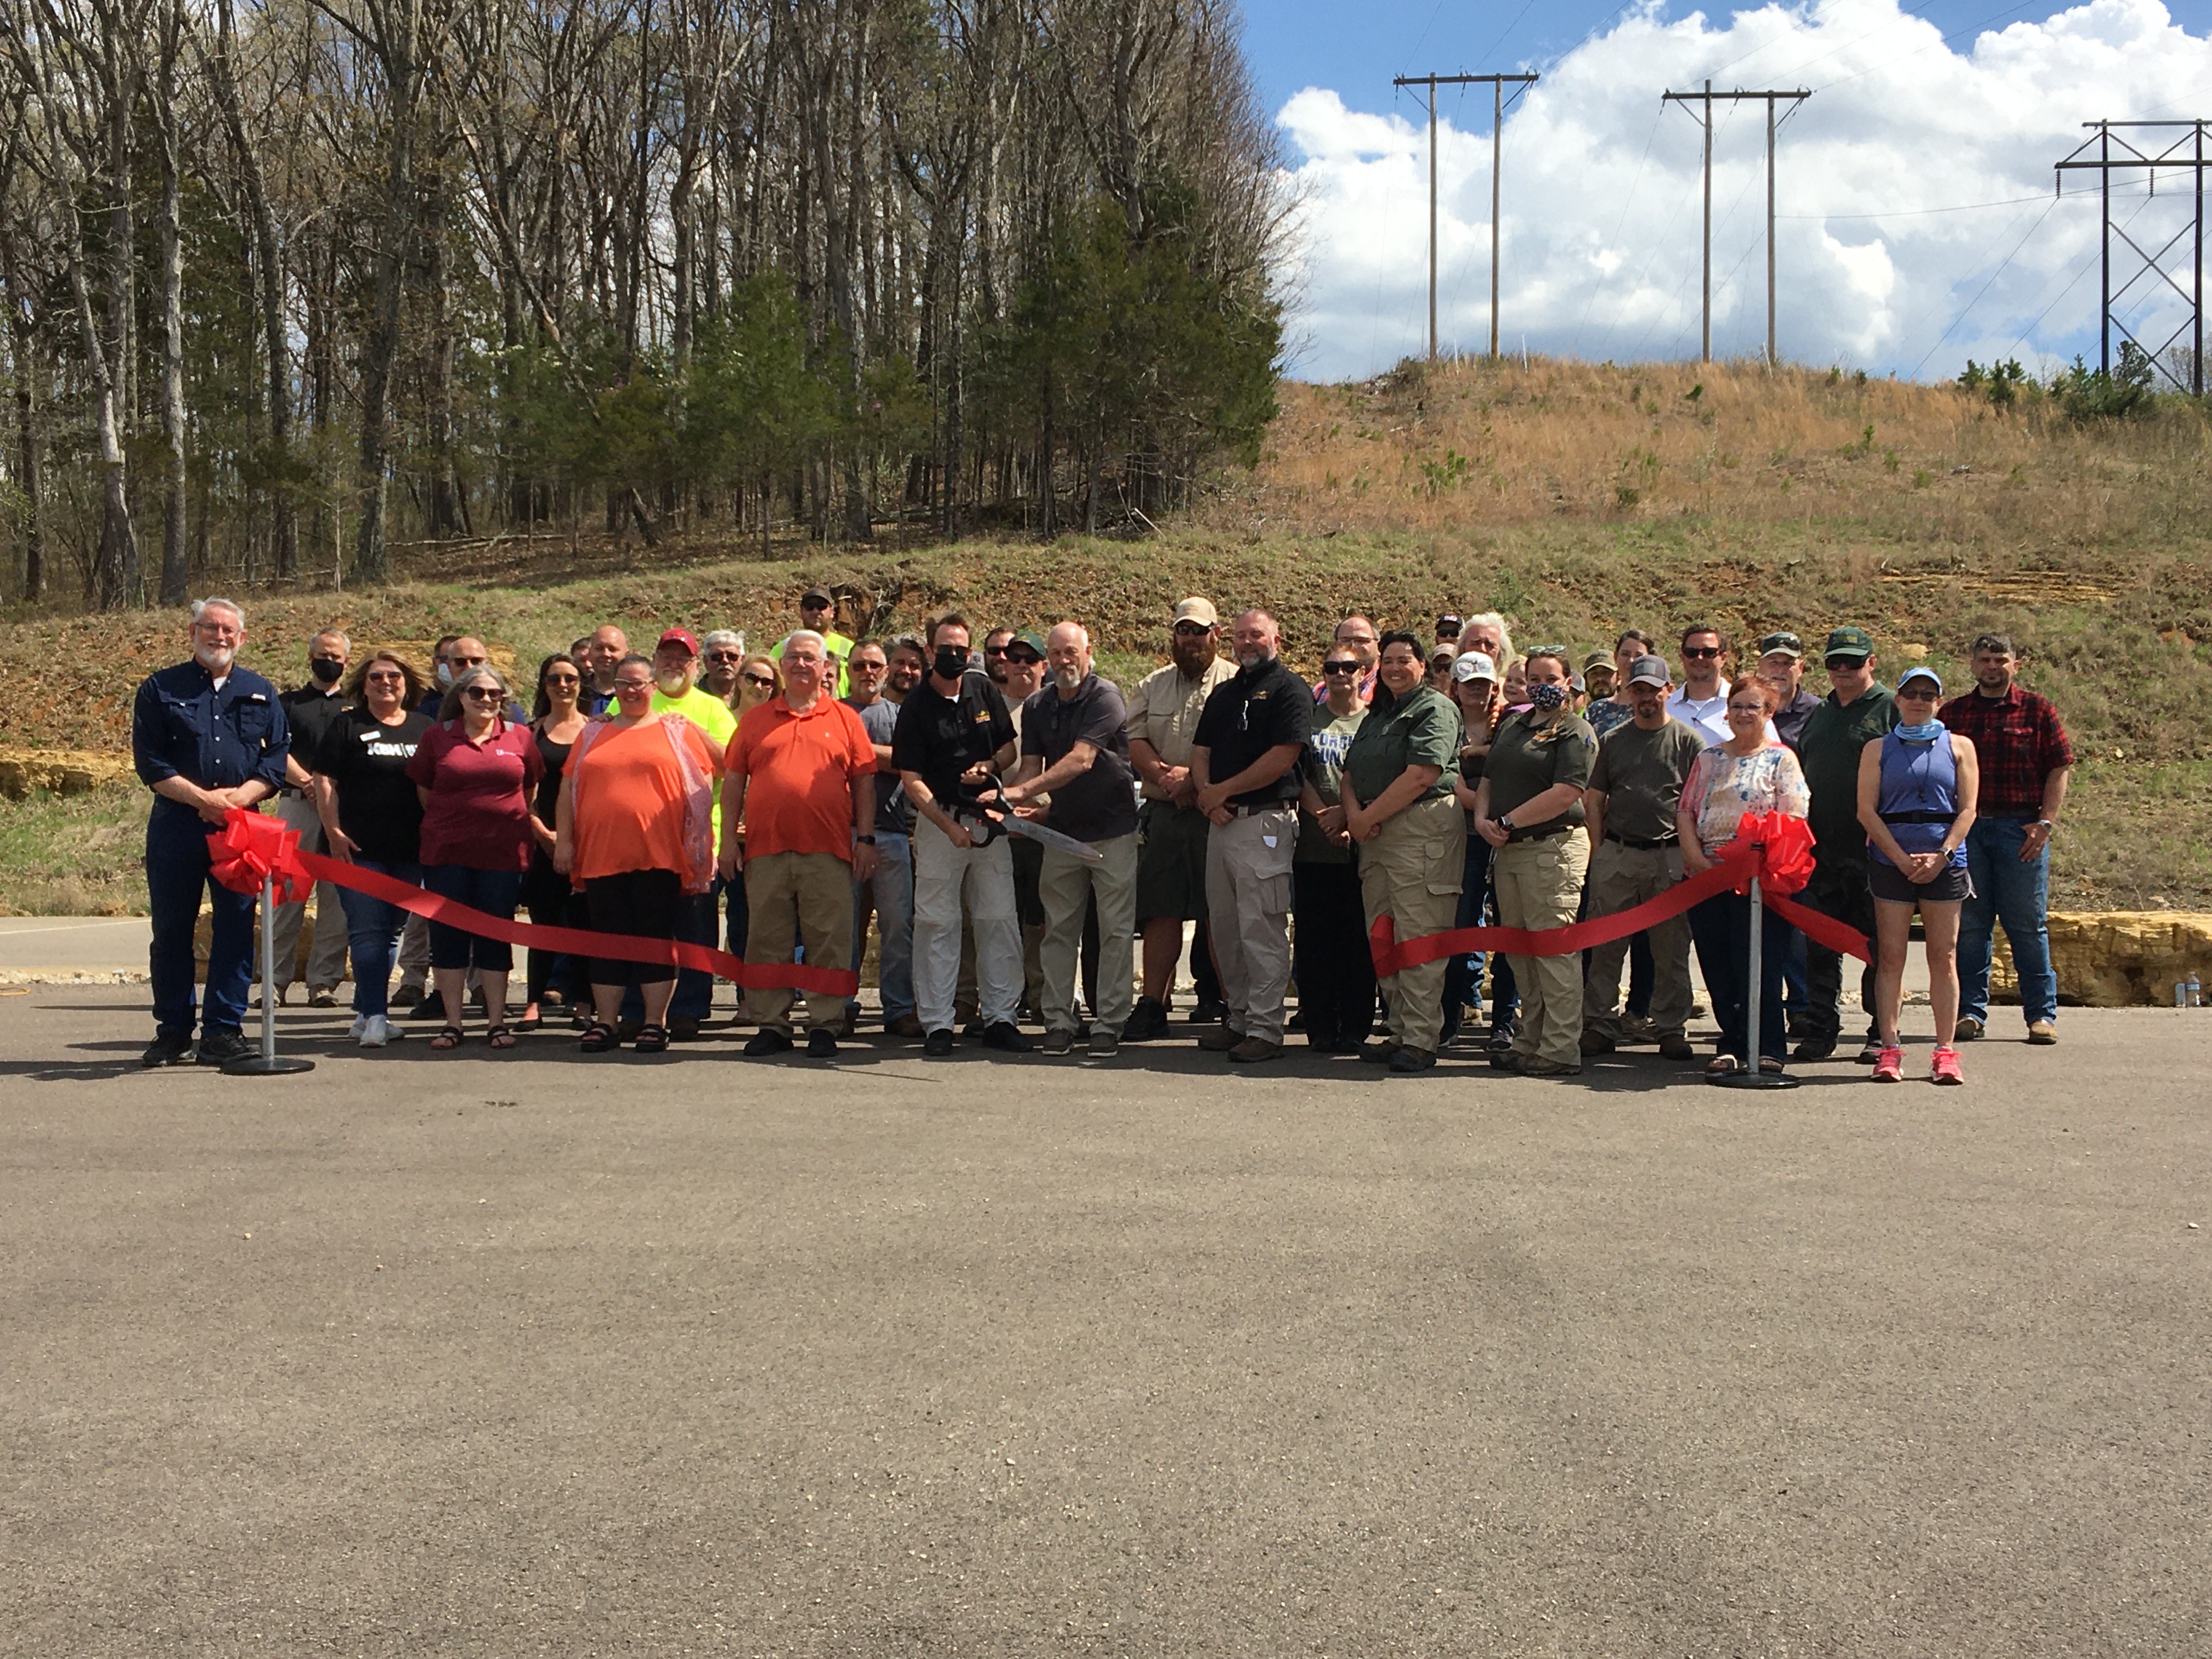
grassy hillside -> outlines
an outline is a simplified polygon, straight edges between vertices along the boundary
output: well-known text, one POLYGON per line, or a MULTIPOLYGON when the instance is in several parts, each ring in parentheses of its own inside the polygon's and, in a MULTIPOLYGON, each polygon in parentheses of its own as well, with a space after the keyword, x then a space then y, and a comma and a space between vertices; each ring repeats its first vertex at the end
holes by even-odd
MULTIPOLYGON (((1290 386, 1264 463, 1182 522, 1128 538, 775 549, 776 556, 712 538, 660 550, 561 538, 455 545, 415 555, 402 584, 377 592, 249 596, 250 661, 288 683, 302 672, 306 633, 334 622, 362 641, 427 642, 445 630, 477 631, 526 664, 607 618, 647 641, 664 625, 733 626, 765 642, 793 624, 795 594, 811 580, 837 586, 851 619, 900 629, 949 604, 982 621, 1040 625, 1069 614, 1090 623, 1111 674, 1131 676, 1164 654, 1167 610, 1185 592, 1269 606, 1283 619, 1295 662, 1308 672, 1335 618, 1350 610, 1421 626, 1441 609, 1504 611, 1520 640, 1601 645, 1630 624, 1665 635, 1707 619, 1740 636, 1787 624, 1813 637, 1846 620, 1873 630, 1889 670, 1925 659, 1954 684, 1966 642, 1985 628, 2012 631, 2032 659, 2027 679, 2060 702, 2084 762, 2056 867, 2062 902, 2077 907, 2212 906, 2212 486, 2204 418, 2186 409, 2122 426, 2076 428, 2038 410, 2005 416, 1953 390, 1717 366, 1623 368, 1544 363, 1407 372, 1352 387, 1290 386)), ((42 616, 0 624, 0 647, 20 669, 0 678, 0 730, 6 743, 109 750, 124 745, 136 680, 181 652, 182 617, 156 611, 113 617, 42 616)), ((0 902, 19 908, 113 902, 118 881, 87 866, 81 802, 0 805, 0 845, 13 853, 0 902), (48 815, 58 857, 28 858, 48 815)))

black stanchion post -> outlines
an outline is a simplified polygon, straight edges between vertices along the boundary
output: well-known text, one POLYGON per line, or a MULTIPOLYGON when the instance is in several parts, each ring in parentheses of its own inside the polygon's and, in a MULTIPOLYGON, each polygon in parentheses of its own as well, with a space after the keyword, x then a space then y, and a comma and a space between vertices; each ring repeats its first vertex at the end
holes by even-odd
POLYGON ((276 1054, 274 1012, 277 992, 275 978, 273 876, 264 877, 260 903, 260 944, 262 1005, 260 1052, 226 1062, 222 1068, 226 1075, 256 1076, 294 1074, 314 1070, 314 1062, 300 1057, 281 1057, 276 1054))

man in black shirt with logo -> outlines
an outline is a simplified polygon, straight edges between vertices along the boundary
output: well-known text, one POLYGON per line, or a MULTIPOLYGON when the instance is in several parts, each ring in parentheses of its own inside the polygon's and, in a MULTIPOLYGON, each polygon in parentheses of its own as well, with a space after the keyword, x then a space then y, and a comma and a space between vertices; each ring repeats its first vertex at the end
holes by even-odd
POLYGON ((1030 1045, 1013 1021, 1023 984, 1022 948, 1010 850, 1002 831, 982 842, 978 799, 1017 758, 1016 734, 1004 697, 984 673, 968 672, 971 636, 965 618, 955 613, 939 617, 930 629, 931 671, 903 701, 892 741, 892 757, 915 816, 913 957, 916 1008, 929 1055, 950 1054, 954 1046, 954 1000, 960 965, 963 889, 975 929, 980 1007, 986 1046, 1019 1053, 1030 1045))
POLYGON ((1223 1025, 1199 1037, 1200 1048, 1227 1053, 1233 1063, 1256 1064, 1280 1056, 1291 959, 1288 936, 1299 784, 1297 765, 1310 732, 1314 700, 1311 687, 1279 661, 1279 628, 1269 612, 1252 609, 1234 618, 1231 641, 1239 672, 1211 693, 1197 727, 1191 763, 1198 806, 1210 819, 1206 865, 1206 902, 1228 1012, 1223 1025))
MULTIPOLYGON (((284 788, 277 800, 276 813, 287 827, 301 834, 302 849, 319 854, 326 851, 311 765, 331 726, 348 702, 341 683, 350 659, 350 641, 343 632, 332 627, 316 633, 308 641, 309 680, 280 696, 293 734, 284 788)), ((312 1007, 336 1007, 336 990, 346 967, 348 929, 335 884, 318 880, 314 889, 315 918, 312 946, 305 975, 312 1007)), ((271 944, 279 979, 276 997, 282 1006, 289 981, 307 901, 301 898, 276 907, 271 944)))

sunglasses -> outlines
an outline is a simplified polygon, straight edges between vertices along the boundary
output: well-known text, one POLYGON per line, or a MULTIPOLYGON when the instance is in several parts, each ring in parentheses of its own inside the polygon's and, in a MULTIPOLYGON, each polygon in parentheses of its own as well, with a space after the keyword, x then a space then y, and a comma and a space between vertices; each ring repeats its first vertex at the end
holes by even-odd
POLYGON ((1214 627, 1187 621, 1174 624, 1172 632, 1177 635, 1202 636, 1214 632, 1214 627))
POLYGON ((742 660, 740 654, 733 652, 716 651, 708 653, 706 659, 710 662, 721 663, 735 663, 742 660))
POLYGON ((1901 688, 1893 694, 1895 701, 1937 701, 1942 694, 1933 688, 1916 686, 1910 688, 1901 688))
POLYGON ((1357 675, 1360 671, 1360 664, 1356 661, 1326 662, 1322 666, 1323 675, 1357 675))
POLYGON ((1825 667, 1831 672, 1854 671, 1865 666, 1867 659, 1852 656, 1828 656, 1824 662, 1825 667))
POLYGON ((404 684, 405 676, 398 672, 373 672, 365 676, 364 684, 382 684, 386 683, 404 684))
POLYGON ((984 650, 984 654, 988 657, 1002 657, 1009 655, 1009 647, 1004 645, 987 646, 984 650))
POLYGON ((775 682, 773 677, 753 674, 746 674, 740 677, 743 684, 761 689, 773 689, 775 682))
POLYGON ((1680 654, 1686 659, 1706 659, 1717 658, 1723 654, 1721 647, 1683 647, 1680 654))
POLYGON ((488 658, 478 656, 449 656, 447 659, 450 666, 457 670, 484 665, 488 658))
POLYGON ((1006 657, 1009 663, 1023 665, 1035 665, 1039 664, 1044 659, 1032 653, 1000 653, 1006 657))
POLYGON ((654 688, 652 680, 635 679, 628 680, 617 679, 614 683, 614 690, 617 693, 648 693, 654 688))
POLYGON ((547 676, 544 683, 549 686, 567 687, 575 687, 580 684, 580 677, 574 674, 556 674, 547 676))
POLYGON ((465 691, 464 696, 471 701, 497 702, 502 699, 503 694, 499 689, 493 687, 471 687, 465 691))

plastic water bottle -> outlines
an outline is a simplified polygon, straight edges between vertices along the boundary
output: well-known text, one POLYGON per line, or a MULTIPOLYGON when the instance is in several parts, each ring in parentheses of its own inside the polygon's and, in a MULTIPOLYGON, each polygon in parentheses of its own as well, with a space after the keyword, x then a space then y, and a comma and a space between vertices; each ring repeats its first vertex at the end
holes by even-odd
POLYGON ((2185 1006, 2193 1008, 2203 1007, 2202 988, 2197 973, 2192 969, 2185 983, 2186 997, 2185 1006))

